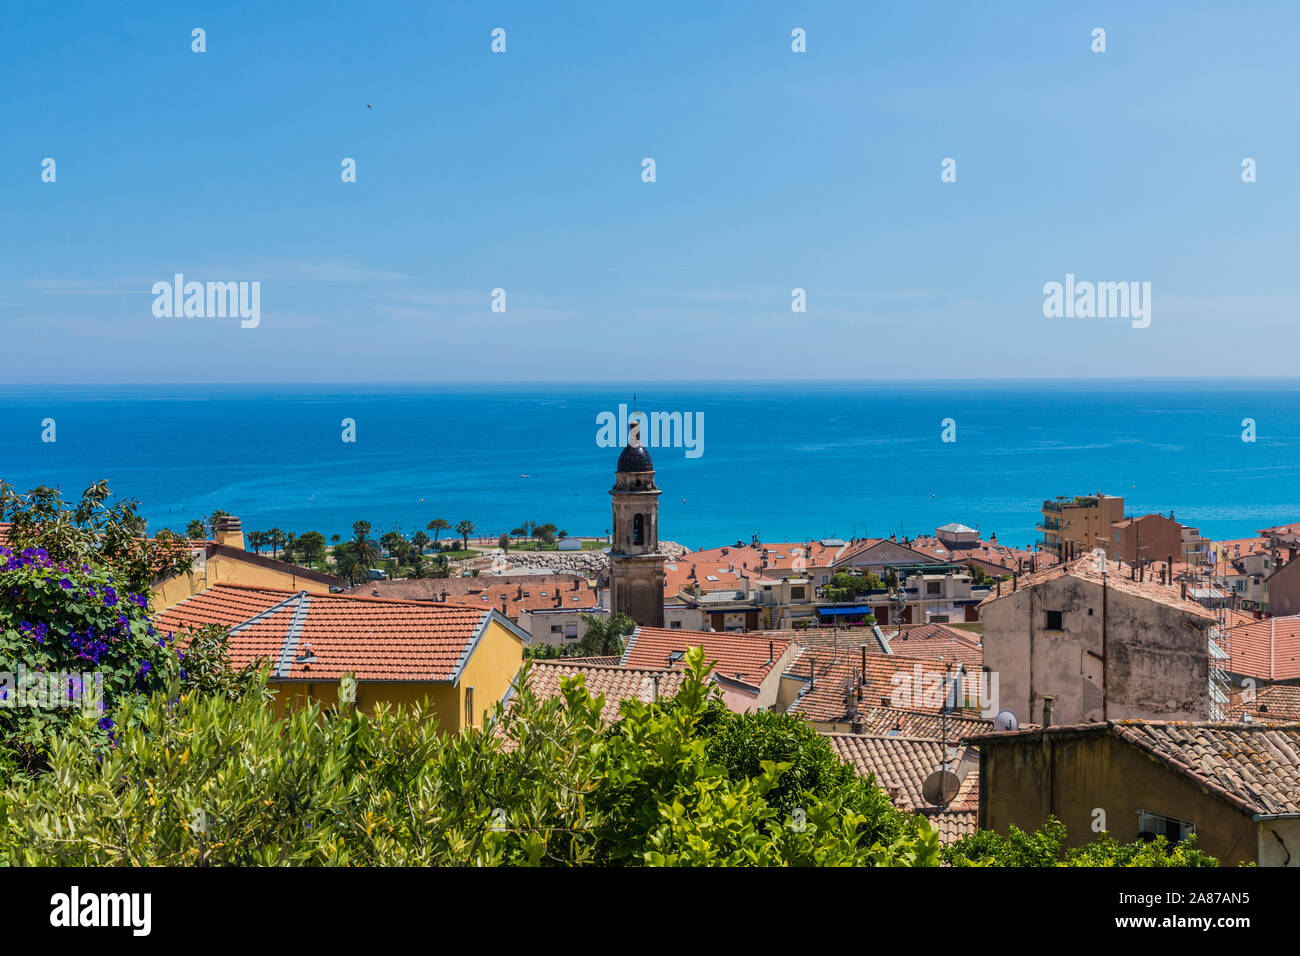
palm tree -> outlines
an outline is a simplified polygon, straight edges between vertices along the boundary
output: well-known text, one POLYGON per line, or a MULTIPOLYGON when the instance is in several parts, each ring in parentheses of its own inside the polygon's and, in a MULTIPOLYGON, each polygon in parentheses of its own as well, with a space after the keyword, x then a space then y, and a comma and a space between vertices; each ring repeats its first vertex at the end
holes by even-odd
POLYGON ((434 543, 437 543, 440 532, 451 528, 450 523, 444 519, 440 518, 436 518, 428 522, 427 529, 435 532, 434 543))
POLYGON ((191 539, 200 540, 206 538, 206 525, 204 520, 192 520, 187 524, 186 537, 191 539))
POLYGON ((333 548, 333 558, 336 575, 347 580, 354 585, 364 580, 368 572, 368 564, 362 561, 353 542, 341 542, 333 548))
POLYGON ((254 553, 260 553, 260 548, 267 544, 267 536, 265 532, 261 531, 249 531, 246 537, 247 542, 252 548, 254 553))
POLYGON ((468 535, 474 531, 474 525, 472 521, 466 520, 462 520, 457 524, 455 529, 457 533, 461 535, 463 540, 463 550, 468 551, 468 535))
POLYGON ((217 526, 220 520, 224 518, 229 517, 228 513, 222 510, 215 510, 206 520, 212 536, 215 537, 217 526))
POLYGON ((624 638, 635 629, 635 621, 626 614, 618 613, 607 620, 595 615, 585 614, 581 616, 587 627, 583 637, 577 646, 577 656, 621 656, 624 651, 624 638))
POLYGON ((353 523, 354 538, 352 543, 356 550, 356 557, 364 566, 367 570, 378 560, 379 550, 375 542, 369 538, 370 524, 365 521, 358 521, 353 523))
POLYGON ((280 543, 285 540, 285 533, 277 526, 271 528, 267 533, 269 543, 271 547, 273 557, 278 556, 280 543))
POLYGON ((422 555, 430 542, 429 536, 422 531, 417 531, 411 537, 411 542, 417 554, 422 555))

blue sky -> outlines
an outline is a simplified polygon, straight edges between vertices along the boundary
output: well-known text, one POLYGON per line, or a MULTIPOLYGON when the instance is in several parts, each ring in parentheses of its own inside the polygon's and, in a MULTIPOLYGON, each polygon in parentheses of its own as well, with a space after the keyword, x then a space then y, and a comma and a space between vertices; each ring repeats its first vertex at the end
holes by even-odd
POLYGON ((0 25, 0 382, 652 380, 1240 376, 1296 372, 1297 126, 1296 4, 1106 3, 424 3, 4 4, 0 25), (261 323, 154 317, 151 285, 179 271, 189 279, 261 282, 261 323), (1070 272, 1082 279, 1152 283, 1152 321, 1044 318, 1042 286, 1070 272), (339 181, 343 157, 357 160, 357 183, 339 181), (807 290, 808 312, 790 312, 792 288, 807 290), (507 30, 507 53, 490 52, 492 28, 507 30), (957 160, 957 183, 939 182, 944 157, 957 160), (1241 182, 1242 158, 1257 160, 1258 183, 1241 182), (490 311, 490 289, 506 289, 507 312, 490 311), (807 53, 790 51, 792 28, 807 30, 807 53), (1090 51, 1092 28, 1106 29, 1107 53, 1090 51), (191 52, 192 28, 206 29, 207 53, 191 52), (657 182, 641 182, 642 158, 656 159, 657 182), (41 182, 43 158, 56 159, 57 182, 41 182))

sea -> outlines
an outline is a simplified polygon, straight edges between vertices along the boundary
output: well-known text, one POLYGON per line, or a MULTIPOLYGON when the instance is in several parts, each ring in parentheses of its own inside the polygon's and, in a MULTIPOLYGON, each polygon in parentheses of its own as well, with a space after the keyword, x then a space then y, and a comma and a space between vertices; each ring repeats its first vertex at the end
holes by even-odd
POLYGON ((392 529, 411 535, 435 518, 474 522, 475 536, 505 533, 527 522, 552 523, 572 537, 607 534, 620 425, 633 413, 677 413, 692 424, 690 445, 677 427, 644 433, 661 491, 660 536, 694 549, 743 542, 927 534, 948 522, 962 522, 1005 544, 1032 545, 1044 499, 1099 492, 1125 497, 1127 514, 1167 513, 1216 540, 1246 537, 1265 527, 1300 519, 1300 380, 1176 381, 877 382, 564 384, 377 384, 0 386, 0 479, 19 490, 55 485, 70 499, 102 478, 117 495, 137 500, 151 530, 175 529, 219 509, 242 517, 244 529, 351 535, 351 523, 364 518, 375 536, 392 529))

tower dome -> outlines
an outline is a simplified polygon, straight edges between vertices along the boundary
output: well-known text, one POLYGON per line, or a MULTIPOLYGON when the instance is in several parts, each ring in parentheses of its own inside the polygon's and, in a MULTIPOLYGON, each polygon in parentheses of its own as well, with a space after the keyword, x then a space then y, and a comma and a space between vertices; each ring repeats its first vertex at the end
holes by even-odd
POLYGON ((650 455, 644 446, 640 444, 633 444, 630 440, 629 443, 623 450, 619 457, 616 472, 652 472, 654 468, 650 455))

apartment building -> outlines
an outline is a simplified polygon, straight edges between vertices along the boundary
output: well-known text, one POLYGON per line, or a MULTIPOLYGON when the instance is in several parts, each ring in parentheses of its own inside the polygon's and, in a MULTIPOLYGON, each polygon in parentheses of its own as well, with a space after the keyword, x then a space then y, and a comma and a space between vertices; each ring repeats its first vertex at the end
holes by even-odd
POLYGON ((1061 559, 1067 559, 1087 553, 1097 547, 1106 548, 1111 540, 1111 525, 1124 520, 1124 497, 1098 494, 1068 498, 1061 496, 1054 500, 1044 500, 1042 508, 1042 520, 1036 527, 1044 536, 1038 543, 1043 549, 1061 559))

